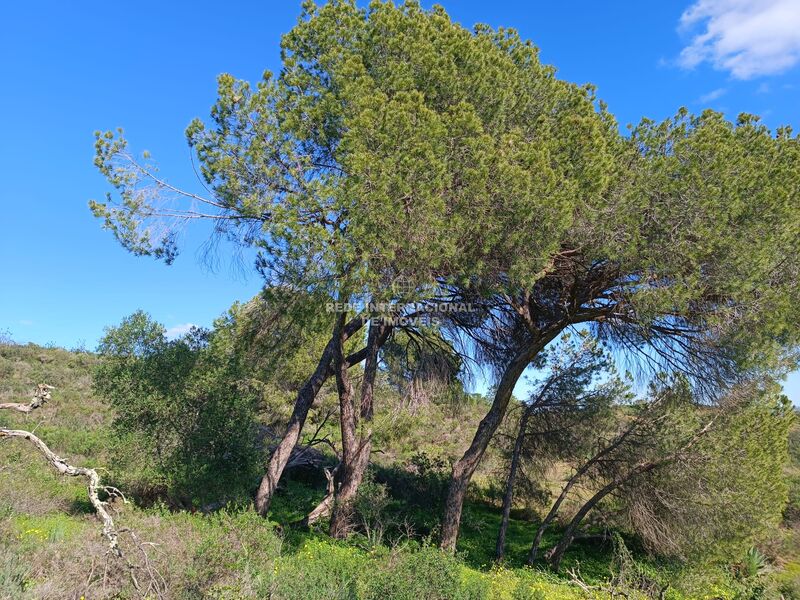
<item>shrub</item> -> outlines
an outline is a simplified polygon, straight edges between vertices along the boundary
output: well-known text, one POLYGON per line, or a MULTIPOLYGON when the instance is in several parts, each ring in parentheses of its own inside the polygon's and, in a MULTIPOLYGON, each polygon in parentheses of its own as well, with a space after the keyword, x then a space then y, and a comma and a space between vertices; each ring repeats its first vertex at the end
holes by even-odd
POLYGON ((388 598, 395 600, 464 600, 483 597, 480 588, 473 586, 466 587, 462 584, 461 565, 455 557, 431 547, 426 547, 414 552, 399 552, 394 561, 389 561, 386 567, 375 572, 365 580, 365 586, 361 597, 365 600, 384 600, 388 598))
POLYGON ((125 489, 140 495, 164 496, 172 503, 189 507, 215 501, 248 498, 258 472, 259 457, 255 416, 257 397, 244 381, 244 374, 223 333, 212 333, 196 330, 177 340, 166 340, 164 328, 140 311, 123 320, 120 326, 107 329, 99 348, 103 359, 95 373, 95 388, 116 410, 114 422, 117 475, 125 489))
POLYGON ((357 600, 357 579, 364 570, 366 561, 364 555, 353 548, 319 541, 309 541, 296 554, 283 557, 275 563, 271 598, 277 600, 357 600))

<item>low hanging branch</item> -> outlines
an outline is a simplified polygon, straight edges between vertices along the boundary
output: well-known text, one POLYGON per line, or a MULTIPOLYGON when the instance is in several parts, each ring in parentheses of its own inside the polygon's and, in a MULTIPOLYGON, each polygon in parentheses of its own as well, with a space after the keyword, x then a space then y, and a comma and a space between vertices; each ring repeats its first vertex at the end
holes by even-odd
MULTIPOLYGON (((111 495, 124 498, 120 491, 110 486, 101 485, 100 477, 96 470, 89 468, 72 466, 53 452, 39 437, 28 431, 4 428, 0 428, 0 439, 9 438, 20 438, 30 441, 56 470, 63 475, 87 478, 89 500, 103 524, 103 534, 109 543, 109 552, 119 557, 123 557, 119 545, 118 534, 111 516, 106 507, 106 503, 100 499, 99 494, 101 490, 111 495)), ((51 390, 56 388, 45 384, 38 384, 33 400, 28 404, 20 404, 10 403, 0 404, 0 409, 10 409, 25 413, 29 413, 38 408, 51 399, 51 390)))

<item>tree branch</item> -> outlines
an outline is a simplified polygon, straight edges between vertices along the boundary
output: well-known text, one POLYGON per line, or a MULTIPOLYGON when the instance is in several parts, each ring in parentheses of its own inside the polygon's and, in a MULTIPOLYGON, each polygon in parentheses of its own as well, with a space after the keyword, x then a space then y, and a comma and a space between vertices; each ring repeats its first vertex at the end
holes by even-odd
POLYGON ((46 384, 39 384, 30 403, 0 403, 0 409, 9 409, 24 413, 29 413, 38 408, 51 399, 51 390, 55 389, 54 387, 46 384))
MULTIPOLYGON (((99 474, 94 469, 82 467, 76 467, 69 464, 62 458, 58 456, 36 435, 27 431, 4 428, 0 428, 0 439, 11 438, 21 438, 30 441, 56 470, 62 475, 85 477, 88 481, 88 492, 89 500, 103 524, 103 534, 109 542, 109 551, 121 558, 122 553, 119 547, 118 534, 111 516, 106 507, 106 503, 99 499, 99 494, 101 490, 115 496, 125 497, 115 488, 102 485, 99 474)), ((40 407, 47 401, 51 399, 52 386, 45 384, 38 384, 33 400, 28 404, 20 404, 10 403, 0 404, 0 409, 10 409, 25 413, 29 413, 40 407)))

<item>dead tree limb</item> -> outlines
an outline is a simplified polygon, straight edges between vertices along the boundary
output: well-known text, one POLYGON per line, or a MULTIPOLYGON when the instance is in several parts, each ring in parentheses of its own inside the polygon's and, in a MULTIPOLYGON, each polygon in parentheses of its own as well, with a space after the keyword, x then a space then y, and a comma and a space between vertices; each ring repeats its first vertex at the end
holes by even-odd
MULTIPOLYGON (((99 494, 101 490, 113 496, 125 497, 116 488, 102 485, 100 477, 96 470, 84 467, 77 467, 69 464, 62 458, 56 455, 38 436, 29 431, 4 428, 0 428, 0 439, 11 438, 19 438, 27 440, 33 444, 51 465, 62 475, 78 477, 85 477, 88 481, 88 493, 89 499, 103 525, 102 531, 109 544, 109 551, 121 558, 122 553, 119 547, 118 534, 112 517, 106 508, 107 504, 99 498, 99 494)), ((51 399, 51 391, 55 387, 45 384, 38 384, 31 403, 25 404, 6 403, 0 405, 0 409, 10 409, 25 413, 29 413, 38 408, 51 399)))
MULTIPOLYGON (((100 476, 95 469, 71 465, 52 451, 47 444, 32 432, 7 428, 0 428, 0 439, 20 438, 31 442, 59 474, 76 477, 85 477, 88 481, 88 498, 102 524, 102 533, 108 542, 109 549, 106 556, 121 560, 134 587, 142 598, 164 598, 166 593, 166 581, 150 562, 144 547, 150 543, 140 541, 135 533, 128 529, 118 530, 108 509, 108 504, 99 498, 101 490, 111 497, 118 497, 127 502, 121 491, 114 487, 102 484, 100 476), (127 533, 142 556, 142 563, 137 565, 125 557, 120 546, 120 537, 122 533, 127 533), (144 586, 137 577, 136 571, 141 571, 147 578, 144 586)), ((0 405, 0 409, 9 409, 25 413, 29 413, 38 408, 51 399, 50 391, 56 388, 45 384, 38 384, 32 403, 25 404, 5 403, 0 405)), ((86 582, 91 582, 94 571, 94 565, 86 582)), ((104 588, 109 564, 107 559, 104 580, 104 588)))
POLYGON ((118 556, 122 556, 118 541, 118 535, 112 518, 106 507, 106 503, 99 499, 100 490, 116 495, 120 494, 115 489, 102 485, 98 474, 95 469, 72 466, 52 452, 42 440, 29 431, 0 428, 0 439, 7 438, 22 438, 30 441, 60 474, 79 477, 86 477, 88 481, 88 494, 90 502, 95 509, 103 525, 103 534, 109 542, 109 550, 118 556))
POLYGON ((24 413, 29 413, 36 409, 40 408, 45 403, 51 399, 51 390, 55 389, 54 387, 46 384, 38 384, 31 403, 0 403, 0 409, 9 409, 24 413))

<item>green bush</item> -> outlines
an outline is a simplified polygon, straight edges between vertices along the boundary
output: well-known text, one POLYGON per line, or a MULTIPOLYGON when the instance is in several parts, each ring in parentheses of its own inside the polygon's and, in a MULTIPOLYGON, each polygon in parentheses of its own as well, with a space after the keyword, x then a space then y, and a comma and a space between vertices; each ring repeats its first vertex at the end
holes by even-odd
POLYGON ((115 474, 122 487, 141 498, 162 496, 172 504, 187 507, 218 501, 248 499, 257 476, 261 457, 258 445, 255 415, 258 397, 249 386, 236 355, 231 352, 227 329, 212 333, 196 330, 177 340, 166 340, 164 328, 140 311, 123 320, 120 326, 107 329, 99 348, 102 360, 95 373, 95 388, 115 409, 115 474))
POLYGON ((399 553, 395 560, 385 563, 385 567, 374 571, 371 577, 365 578, 365 588, 362 594, 363 600, 418 600, 422 598, 429 600, 464 600, 484 597, 480 589, 476 586, 465 587, 462 583, 460 562, 454 557, 434 548, 426 547, 415 552, 399 553))
POLYGON ((295 554, 283 557, 275 564, 271 598, 279 600, 358 600, 357 587, 358 578, 367 570, 365 556, 354 549, 345 546, 316 541, 309 541, 295 554))

